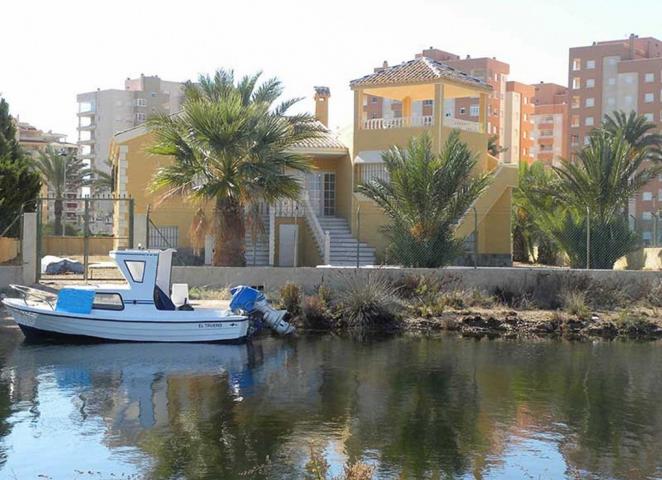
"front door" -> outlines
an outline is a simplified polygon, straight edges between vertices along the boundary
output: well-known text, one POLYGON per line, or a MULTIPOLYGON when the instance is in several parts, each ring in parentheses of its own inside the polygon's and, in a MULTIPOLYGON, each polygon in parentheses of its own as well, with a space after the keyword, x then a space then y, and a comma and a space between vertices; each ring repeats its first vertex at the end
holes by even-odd
POLYGON ((297 253, 296 242, 297 244, 297 233, 298 226, 294 224, 281 224, 279 227, 279 232, 278 265, 284 267, 291 267, 295 266, 295 260, 297 253))
POLYGON ((315 172, 307 175, 306 182, 306 187, 308 191, 311 204, 317 215, 324 216, 335 216, 336 192, 336 174, 333 172, 315 172))

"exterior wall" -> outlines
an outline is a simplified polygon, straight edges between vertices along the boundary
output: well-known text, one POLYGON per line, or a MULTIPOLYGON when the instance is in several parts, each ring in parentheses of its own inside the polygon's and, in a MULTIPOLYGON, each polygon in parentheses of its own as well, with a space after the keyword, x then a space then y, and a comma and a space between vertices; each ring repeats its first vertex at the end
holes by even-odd
POLYGON ((19 248, 19 240, 15 238, 4 237, 0 237, 0 264, 10 261, 14 259, 18 256, 19 248))
POLYGON ((503 147, 507 148, 503 155, 505 163, 512 163, 517 164, 521 162, 531 163, 533 160, 532 150, 533 144, 532 134, 534 127, 533 121, 534 107, 533 99, 535 91, 533 87, 517 82, 508 82, 506 86, 506 92, 505 137, 503 137, 503 147))
POLYGON ((534 106, 532 138, 533 142, 532 153, 533 160, 541 161, 549 165, 558 165, 558 158, 568 158, 567 141, 568 103, 568 88, 556 84, 542 83, 534 85, 535 94, 533 100, 534 106))
MULTIPOLYGON (((84 250, 84 237, 43 236, 42 239, 42 255, 54 255, 58 256, 65 255, 80 255, 84 250)), ((90 237, 88 240, 88 249, 89 255, 102 256, 107 256, 109 251, 113 250, 114 246, 114 239, 111 237, 90 237)))

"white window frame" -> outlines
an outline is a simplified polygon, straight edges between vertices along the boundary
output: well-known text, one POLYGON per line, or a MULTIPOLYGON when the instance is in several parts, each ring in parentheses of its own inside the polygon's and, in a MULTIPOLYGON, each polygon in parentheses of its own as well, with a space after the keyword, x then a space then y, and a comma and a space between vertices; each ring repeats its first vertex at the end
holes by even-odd
POLYGON ((653 103, 655 98, 654 94, 649 92, 644 94, 644 103, 653 103))
POLYGON ((595 85, 595 79, 591 78, 587 79, 586 80, 586 88, 593 88, 595 85))
POLYGON ((586 117, 585 118, 584 125, 587 126, 594 126, 594 117, 592 116, 588 116, 586 117))
POLYGON ((585 107, 594 107, 595 105, 595 98, 593 97, 589 97, 585 99, 585 107))

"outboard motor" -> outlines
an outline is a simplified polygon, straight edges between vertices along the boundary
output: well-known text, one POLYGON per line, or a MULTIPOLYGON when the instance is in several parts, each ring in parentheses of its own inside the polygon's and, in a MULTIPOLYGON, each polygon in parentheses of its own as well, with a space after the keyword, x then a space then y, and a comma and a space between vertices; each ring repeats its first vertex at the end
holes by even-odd
POLYGON ((231 289, 232 298, 230 304, 230 309, 234 311, 239 309, 249 313, 260 312, 265 323, 273 330, 281 335, 287 335, 294 332, 294 327, 288 321, 291 315, 285 310, 276 310, 268 303, 266 298, 262 292, 248 286, 242 285, 231 289))

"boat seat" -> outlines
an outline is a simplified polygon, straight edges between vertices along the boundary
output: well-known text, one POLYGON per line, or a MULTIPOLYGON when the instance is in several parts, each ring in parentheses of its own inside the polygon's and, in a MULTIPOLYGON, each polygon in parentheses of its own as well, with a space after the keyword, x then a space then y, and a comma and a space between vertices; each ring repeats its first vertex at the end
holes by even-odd
POLYGON ((155 286, 154 295, 154 302, 157 310, 161 310, 172 311, 176 310, 176 307, 170 298, 157 286, 155 286))

